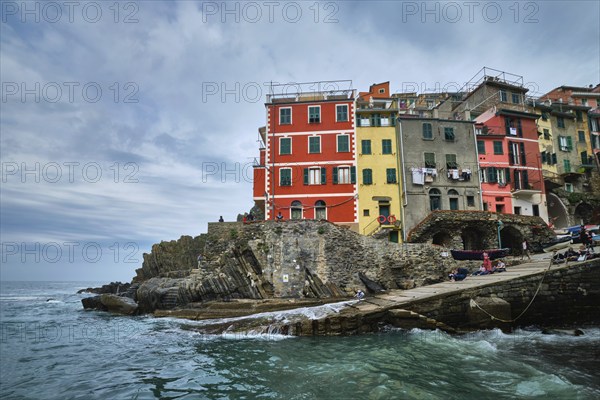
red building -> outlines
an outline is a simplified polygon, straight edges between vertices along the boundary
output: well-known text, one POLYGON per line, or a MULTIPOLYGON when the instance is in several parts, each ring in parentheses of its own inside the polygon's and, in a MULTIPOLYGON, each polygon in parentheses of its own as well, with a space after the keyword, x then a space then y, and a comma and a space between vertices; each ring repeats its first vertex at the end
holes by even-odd
POLYGON ((538 132, 536 121, 540 115, 527 112, 505 109, 498 110, 494 107, 476 118, 477 145, 484 210, 503 213, 540 216, 548 222, 544 184, 538 141, 538 132))
POLYGON ((254 168, 254 200, 256 205, 264 209, 266 219, 275 219, 280 212, 284 219, 326 219, 332 222, 357 226, 356 148, 354 126, 354 106, 355 92, 350 81, 335 81, 288 85, 274 85, 265 105, 267 122, 264 128, 259 129, 261 142, 260 157, 254 168))

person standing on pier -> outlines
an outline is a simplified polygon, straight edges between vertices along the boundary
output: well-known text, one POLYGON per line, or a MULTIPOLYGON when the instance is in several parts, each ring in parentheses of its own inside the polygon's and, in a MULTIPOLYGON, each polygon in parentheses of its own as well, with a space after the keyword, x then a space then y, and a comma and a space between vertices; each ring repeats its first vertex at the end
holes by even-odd
POLYGON ((523 260, 526 255, 528 259, 530 262, 531 260, 529 249, 529 244, 526 239, 523 239, 522 246, 522 255, 521 260, 523 260))

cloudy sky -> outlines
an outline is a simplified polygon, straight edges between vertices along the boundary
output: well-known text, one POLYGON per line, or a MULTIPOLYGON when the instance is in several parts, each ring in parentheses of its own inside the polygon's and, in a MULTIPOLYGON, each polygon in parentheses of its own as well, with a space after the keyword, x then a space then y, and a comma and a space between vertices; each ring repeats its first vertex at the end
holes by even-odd
POLYGON ((222 215, 229 221, 252 206, 252 160, 258 153, 257 128, 265 123, 264 103, 268 81, 283 83, 352 79, 354 89, 367 90, 369 84, 390 80, 394 92, 417 87, 419 92, 464 84, 484 66, 519 74, 531 90, 542 94, 559 85, 587 85, 600 83, 600 10, 598 1, 468 2, 337 1, 331 2, 205 2, 183 1, 66 2, 2 1, 1 42, 1 204, 2 280, 130 280, 153 243, 206 232, 207 224, 222 215))

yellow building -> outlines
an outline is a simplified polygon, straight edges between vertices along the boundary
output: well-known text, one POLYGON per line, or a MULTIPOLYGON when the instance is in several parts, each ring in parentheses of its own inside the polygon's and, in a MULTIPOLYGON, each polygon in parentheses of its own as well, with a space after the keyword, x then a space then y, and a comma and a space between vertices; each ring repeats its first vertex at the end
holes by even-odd
POLYGON ((371 85, 369 92, 361 92, 358 97, 356 107, 357 171, 358 194, 359 232, 364 235, 371 235, 386 231, 391 242, 401 242, 402 235, 401 206, 401 171, 395 125, 398 112, 398 102, 390 96, 389 82, 371 85))

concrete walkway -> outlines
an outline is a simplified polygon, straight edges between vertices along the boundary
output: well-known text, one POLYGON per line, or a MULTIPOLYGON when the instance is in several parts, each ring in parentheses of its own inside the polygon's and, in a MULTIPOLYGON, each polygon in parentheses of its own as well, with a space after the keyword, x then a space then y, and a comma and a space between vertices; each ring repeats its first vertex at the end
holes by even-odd
MULTIPOLYGON (((508 257, 504 259, 507 263, 507 271, 480 276, 468 276, 465 280, 456 282, 448 281, 407 290, 390 290, 385 293, 369 296, 353 306, 360 311, 373 311, 377 309, 402 308, 407 307, 411 302, 427 299, 432 299, 458 293, 467 289, 480 288, 494 285, 500 282, 504 282, 519 278, 541 274, 548 269, 552 258, 552 253, 533 254, 531 261, 526 261, 518 265, 510 266, 515 262, 521 262, 519 257, 508 257)), ((569 262, 550 266, 550 270, 567 268, 579 262, 569 262)), ((600 248, 596 247, 593 251, 598 252, 600 248)))

